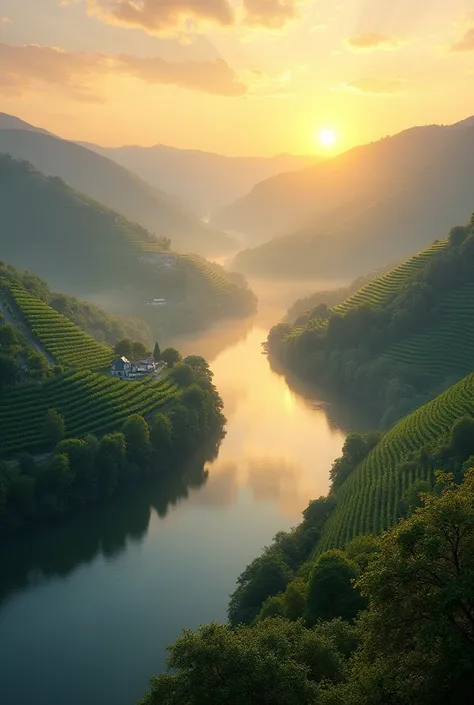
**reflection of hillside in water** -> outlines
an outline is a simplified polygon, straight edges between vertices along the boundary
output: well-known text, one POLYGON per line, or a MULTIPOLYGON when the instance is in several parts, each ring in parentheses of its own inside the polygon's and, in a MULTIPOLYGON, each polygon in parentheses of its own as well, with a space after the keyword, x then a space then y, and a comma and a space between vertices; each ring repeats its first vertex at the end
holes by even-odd
POLYGON ((334 430, 341 430, 347 433, 352 431, 365 432, 378 427, 378 419, 371 418, 369 414, 362 412, 359 406, 328 392, 327 389, 323 391, 315 385, 300 379, 295 374, 284 369, 274 360, 268 357, 268 361, 272 371, 284 379, 290 390, 294 392, 311 410, 323 409, 329 425, 334 430))
POLYGON ((205 333, 188 336, 181 336, 173 338, 166 342, 166 346, 176 347, 183 356, 192 354, 201 355, 211 364, 214 359, 222 352, 228 348, 233 346, 244 340, 253 327, 255 322, 255 316, 251 316, 244 318, 238 318, 226 319, 220 322, 210 329, 206 329, 205 333))
POLYGON ((108 504, 64 523, 59 527, 55 526, 5 542, 2 546, 2 578, 0 582, 0 604, 9 597, 31 586, 40 584, 56 577, 63 578, 69 575, 80 566, 89 564, 100 556, 109 561, 117 557, 132 543, 138 543, 145 537, 153 511, 162 519, 166 517, 171 507, 188 498, 190 490, 202 487, 208 478, 208 472, 204 466, 206 461, 216 456, 216 448, 205 448, 190 462, 178 468, 173 468, 146 484, 125 492, 108 504))

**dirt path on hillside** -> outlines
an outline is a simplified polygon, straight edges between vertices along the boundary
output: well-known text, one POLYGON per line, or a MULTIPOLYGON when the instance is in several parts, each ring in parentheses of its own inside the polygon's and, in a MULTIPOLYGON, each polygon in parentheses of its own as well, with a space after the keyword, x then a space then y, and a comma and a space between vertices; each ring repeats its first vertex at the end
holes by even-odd
POLYGON ((0 299, 0 312, 3 316, 6 323, 9 323, 15 326, 19 326, 33 348, 45 358, 49 366, 53 368, 56 363, 54 359, 37 340, 31 331, 18 308, 13 301, 9 301, 10 305, 15 312, 15 315, 12 314, 6 305, 4 301, 0 299))

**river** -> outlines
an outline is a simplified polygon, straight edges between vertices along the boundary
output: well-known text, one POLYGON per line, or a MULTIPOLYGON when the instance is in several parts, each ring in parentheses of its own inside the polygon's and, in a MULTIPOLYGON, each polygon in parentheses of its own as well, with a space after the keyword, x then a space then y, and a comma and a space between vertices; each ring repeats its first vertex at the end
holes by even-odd
MULTIPOLYGON (((341 449, 345 434, 334 420, 331 407, 308 394, 294 393, 282 377, 273 372, 260 348, 271 324, 278 321, 283 312, 275 298, 266 299, 257 317, 243 321, 230 321, 201 336, 172 342, 185 354, 203 354, 210 362, 228 419, 227 433, 216 460, 205 465, 197 461, 96 511, 54 527, 1 545, 0 602, 0 701, 2 705, 132 705, 145 691, 149 676, 164 668, 165 646, 174 641, 183 627, 192 628, 212 620, 225 621, 229 593, 234 589, 236 577, 278 531, 295 526, 309 500, 327 492, 330 465, 341 449)), ((298 292, 286 292, 288 305, 296 298, 298 292)))

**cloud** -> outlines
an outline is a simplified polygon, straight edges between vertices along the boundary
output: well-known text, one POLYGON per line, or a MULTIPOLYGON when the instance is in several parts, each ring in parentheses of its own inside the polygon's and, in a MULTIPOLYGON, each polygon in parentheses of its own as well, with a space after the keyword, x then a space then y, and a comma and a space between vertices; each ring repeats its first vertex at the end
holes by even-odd
POLYGON ((211 23, 223 26, 233 25, 235 21, 235 12, 230 0, 86 0, 90 12, 106 22, 144 29, 150 33, 163 34, 186 29, 188 21, 196 23, 211 23))
POLYGON ((3 16, 4 17, 0 17, 0 24, 4 24, 11 23, 11 19, 3 16))
POLYGON ((405 40, 398 38, 376 33, 361 33, 345 40, 346 47, 352 51, 362 51, 391 50, 395 50, 406 44, 405 40))
MULTIPOLYGON (((240 8, 236 9, 232 0, 85 0, 89 12, 104 22, 142 29, 151 34, 162 35, 185 33, 195 30, 197 26, 211 24, 222 27, 232 27, 241 24, 251 27, 261 27, 271 29, 280 29, 299 16, 298 4, 306 0, 242 0, 240 8)), ((63 0, 63 4, 70 4, 72 0, 63 0)))
POLYGON ((341 87, 346 90, 364 94, 375 94, 379 95, 396 93, 404 89, 406 85, 406 80, 401 78, 392 78, 366 77, 344 83, 341 87))
POLYGON ((143 58, 124 54, 116 55, 66 52, 57 48, 33 45, 15 46, 0 43, 0 85, 10 94, 21 95, 35 88, 40 84, 50 84, 67 92, 72 97, 79 100, 101 101, 101 97, 97 91, 97 80, 102 77, 122 75, 131 76, 148 83, 157 84, 171 84, 190 89, 223 96, 241 96, 247 92, 247 86, 238 77, 232 68, 221 58, 205 61, 169 62, 160 57, 143 58))
POLYGON ((280 29, 285 26, 288 22, 297 18, 299 14, 297 7, 296 0, 243 0, 244 14, 243 20, 245 24, 253 27, 258 26, 273 29, 280 29))
POLYGON ((239 80, 235 73, 224 60, 220 58, 213 60, 196 62, 192 61, 170 63, 159 57, 149 58, 140 58, 135 56, 121 55, 117 64, 117 70, 135 77, 149 83, 172 84, 213 94, 229 96, 241 96, 247 92, 247 86, 239 80))
POLYGON ((459 53, 474 52, 474 27, 469 28, 463 36, 459 41, 452 44, 449 50, 452 53, 459 53))
POLYGON ((21 95, 35 87, 39 83, 47 83, 59 86, 73 97, 80 99, 99 100, 90 87, 90 82, 99 75, 108 73, 109 69, 106 58, 99 54, 84 54, 64 52, 57 48, 34 45, 14 46, 0 43, 0 85, 8 88, 16 94, 21 95))

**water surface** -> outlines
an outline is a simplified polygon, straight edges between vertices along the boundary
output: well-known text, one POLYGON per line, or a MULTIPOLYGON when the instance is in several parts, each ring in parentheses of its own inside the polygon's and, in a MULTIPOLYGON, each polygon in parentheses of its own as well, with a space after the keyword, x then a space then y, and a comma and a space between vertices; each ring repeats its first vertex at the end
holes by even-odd
POLYGON ((0 584, 0 702, 4 705, 131 705, 142 695, 150 675, 163 669, 166 644, 175 640, 182 627, 192 628, 212 620, 225 620, 229 592, 233 590, 237 576, 278 531, 295 525, 309 500, 327 492, 330 464, 339 453, 345 436, 332 419, 331 407, 307 394, 303 396, 291 390, 283 378, 272 372, 260 348, 270 324, 280 318, 272 307, 264 306, 254 320, 228 322, 201 337, 173 342, 185 353, 204 354, 211 364, 223 400, 229 428, 216 460, 204 464, 198 459, 92 513, 61 525, 2 545, 0 584))

